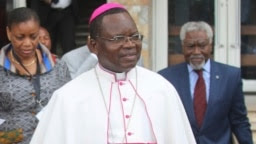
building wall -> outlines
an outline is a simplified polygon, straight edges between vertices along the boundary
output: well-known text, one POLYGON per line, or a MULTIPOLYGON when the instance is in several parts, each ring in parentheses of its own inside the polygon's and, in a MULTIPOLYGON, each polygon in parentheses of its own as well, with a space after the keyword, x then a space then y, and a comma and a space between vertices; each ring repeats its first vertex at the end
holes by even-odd
POLYGON ((142 50, 142 54, 144 65, 147 68, 151 68, 152 64, 151 52, 152 50, 152 7, 152 0, 108 0, 108 2, 117 2, 125 6, 131 15, 134 19, 137 25, 139 32, 143 34, 144 36, 142 50))

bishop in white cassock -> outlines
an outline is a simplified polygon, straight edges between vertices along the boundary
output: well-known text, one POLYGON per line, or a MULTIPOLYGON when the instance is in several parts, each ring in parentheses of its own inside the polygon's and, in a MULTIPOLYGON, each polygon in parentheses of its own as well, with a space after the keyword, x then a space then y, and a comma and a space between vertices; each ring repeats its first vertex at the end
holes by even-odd
POLYGON ((116 143, 137 143, 180 144, 191 144, 195 143, 193 135, 184 109, 177 93, 173 86, 162 77, 155 73, 141 67, 137 66, 126 73, 114 73, 106 70, 98 64, 95 69, 83 74, 55 92, 51 100, 45 109, 33 138, 30 144, 93 144, 116 143))
POLYGON ((114 3, 109 3, 101 6, 94 11, 90 20, 90 25, 93 30, 95 23, 101 23, 99 27, 90 32, 91 37, 88 41, 88 46, 92 52, 97 55, 99 62, 96 67, 82 74, 65 85, 54 93, 50 101, 43 111, 37 128, 30 144, 145 144, 195 144, 195 140, 184 109, 178 94, 173 86, 161 76, 156 73, 136 65, 140 55, 143 36, 139 33, 133 20, 127 11, 121 5, 114 3), (95 35, 97 29, 99 32, 95 35))

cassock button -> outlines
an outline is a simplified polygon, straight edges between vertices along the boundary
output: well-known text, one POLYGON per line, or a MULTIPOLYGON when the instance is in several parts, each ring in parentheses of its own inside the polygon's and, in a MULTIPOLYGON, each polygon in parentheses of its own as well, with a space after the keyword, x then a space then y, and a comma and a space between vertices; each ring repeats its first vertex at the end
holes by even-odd
POLYGON ((130 115, 125 115, 125 118, 128 118, 126 119, 130 118, 130 115))
POLYGON ((124 82, 120 81, 119 84, 120 86, 124 85, 124 82))
POLYGON ((124 102, 128 100, 127 98, 122 98, 122 99, 124 102))
POLYGON ((127 135, 130 136, 134 133, 131 132, 128 132, 127 135))

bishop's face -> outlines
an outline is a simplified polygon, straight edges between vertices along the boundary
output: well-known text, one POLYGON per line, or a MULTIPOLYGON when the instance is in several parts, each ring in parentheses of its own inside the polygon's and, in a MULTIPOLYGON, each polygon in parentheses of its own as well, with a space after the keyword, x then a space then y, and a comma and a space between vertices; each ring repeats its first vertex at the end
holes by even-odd
POLYGON ((210 58, 212 49, 212 46, 209 40, 205 31, 190 31, 192 32, 187 32, 184 40, 182 45, 183 49, 183 52, 186 62, 190 64, 193 69, 202 69, 206 61, 210 58))
POLYGON ((132 38, 130 38, 139 35, 137 28, 135 23, 129 14, 125 12, 121 12, 123 13, 112 14, 104 16, 103 21, 102 19, 101 31, 99 35, 96 39, 96 53, 98 57, 99 61, 100 64, 105 68, 114 72, 126 72, 136 66, 136 64, 140 57, 142 44, 141 40, 135 39, 138 37, 132 38), (109 39, 115 38, 120 36, 124 38, 121 40, 114 41, 109 39))

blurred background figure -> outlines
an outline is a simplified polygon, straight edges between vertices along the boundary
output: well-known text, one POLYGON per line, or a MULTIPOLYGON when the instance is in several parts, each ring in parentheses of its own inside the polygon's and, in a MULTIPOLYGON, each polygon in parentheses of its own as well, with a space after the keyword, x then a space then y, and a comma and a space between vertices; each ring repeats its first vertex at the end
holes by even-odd
POLYGON ((76 48, 75 39, 75 26, 79 19, 78 16, 78 7, 77 0, 30 0, 30 7, 35 10, 38 14, 40 18, 41 22, 41 26, 45 27, 48 31, 50 34, 52 45, 51 52, 56 54, 61 55, 75 48, 76 48), (57 51, 57 48, 61 48, 59 49, 57 51))
POLYGON ((67 64, 70 74, 72 78, 72 79, 76 77, 84 72, 85 72, 95 67, 98 62, 97 56, 93 53, 91 53, 87 46, 88 45, 84 45, 84 46, 77 48, 69 52, 62 56, 61 60, 65 62, 67 64))
POLYGON ((49 32, 43 27, 40 27, 39 32, 39 42, 46 46, 50 51, 51 49, 51 40, 49 32))
POLYGON ((71 79, 68 69, 65 63, 55 58, 45 46, 39 43, 39 35, 40 21, 38 15, 32 10, 28 8, 16 8, 8 14, 7 27, 7 33, 10 43, 2 48, 0 54, 0 141, 1 144, 11 144, 15 143, 24 144, 28 144, 39 120, 35 116, 48 102, 54 90, 59 88, 71 79))

